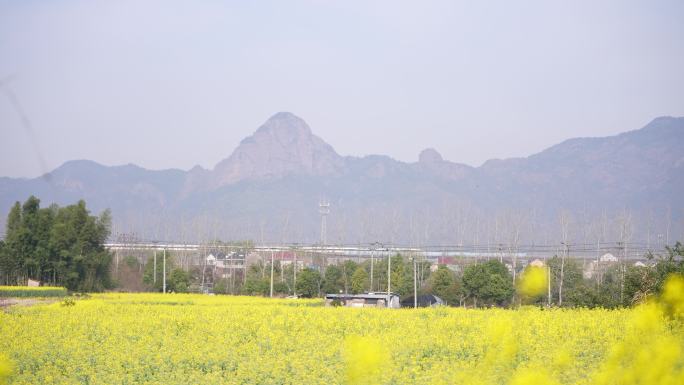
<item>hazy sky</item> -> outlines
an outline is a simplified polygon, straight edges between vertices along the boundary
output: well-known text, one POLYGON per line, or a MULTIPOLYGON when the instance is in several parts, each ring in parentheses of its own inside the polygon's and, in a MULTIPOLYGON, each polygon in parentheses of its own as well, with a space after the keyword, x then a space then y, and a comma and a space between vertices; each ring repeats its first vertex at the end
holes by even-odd
POLYGON ((570 137, 609 135, 641 127, 659 115, 684 116, 684 1, 396 1, 27 1, 0 1, 0 80, 5 78, 34 128, 35 142, 24 127, 4 87, 0 96, 0 176, 36 176, 72 159, 91 159, 107 165, 134 163, 150 169, 173 168, 189 169, 197 163, 209 169, 232 152, 236 145, 275 112, 288 110, 304 118, 316 133, 343 155, 387 154, 403 161, 414 161, 422 148, 435 147, 447 159, 477 166, 487 159, 529 155, 570 137), (44 158, 46 170, 42 170, 38 154, 44 158))

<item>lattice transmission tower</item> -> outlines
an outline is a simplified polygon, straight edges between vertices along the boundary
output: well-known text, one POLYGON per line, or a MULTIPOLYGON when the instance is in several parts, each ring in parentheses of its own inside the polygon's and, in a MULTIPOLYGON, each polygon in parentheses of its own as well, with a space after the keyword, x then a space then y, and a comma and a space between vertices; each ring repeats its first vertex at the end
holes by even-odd
POLYGON ((327 241, 327 217, 330 213, 330 203, 324 199, 319 202, 319 213, 321 216, 321 245, 326 245, 327 241))

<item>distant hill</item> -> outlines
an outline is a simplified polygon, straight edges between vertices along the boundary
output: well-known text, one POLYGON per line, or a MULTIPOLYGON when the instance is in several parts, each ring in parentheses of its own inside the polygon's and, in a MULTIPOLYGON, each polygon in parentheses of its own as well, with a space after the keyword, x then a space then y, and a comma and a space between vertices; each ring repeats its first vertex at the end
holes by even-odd
POLYGON ((33 194, 46 203, 68 204, 83 198, 94 211, 112 208, 115 233, 137 233, 141 238, 187 240, 218 238, 226 240, 250 238, 259 241, 316 242, 319 238, 318 202, 323 198, 332 204, 327 230, 329 243, 379 241, 408 244, 478 244, 507 242, 517 235, 522 243, 558 242, 558 212, 567 211, 571 218, 571 238, 595 243, 596 238, 648 241, 682 238, 684 207, 684 118, 660 117, 643 128, 611 137, 571 139, 526 158, 490 160, 478 168, 451 162, 432 149, 423 150, 415 163, 401 162, 380 154, 359 158, 339 155, 334 148, 319 138, 301 118, 283 111, 269 119, 212 170, 196 167, 190 170, 147 170, 134 165, 107 167, 88 160, 70 161, 42 177, 33 179, 0 178, 0 213, 3 221, 12 204, 33 194))

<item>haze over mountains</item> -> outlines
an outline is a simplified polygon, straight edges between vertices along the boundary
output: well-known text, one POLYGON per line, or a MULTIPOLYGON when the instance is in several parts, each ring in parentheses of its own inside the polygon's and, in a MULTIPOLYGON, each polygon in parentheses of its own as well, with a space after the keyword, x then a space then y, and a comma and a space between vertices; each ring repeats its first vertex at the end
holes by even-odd
POLYGON ((319 200, 331 202, 327 234, 328 243, 367 243, 377 241, 416 245, 503 243, 517 237, 517 243, 557 243, 559 239, 558 216, 564 211, 570 219, 569 231, 573 240, 586 242, 626 240, 654 243, 684 238, 684 118, 660 117, 643 128, 611 137, 571 139, 526 158, 491 160, 478 167, 451 162, 432 149, 423 150, 415 163, 401 162, 380 154, 361 157, 343 156, 313 132, 303 119, 285 111, 271 117, 212 170, 196 167, 190 170, 147 170, 134 165, 107 167, 88 160, 70 161, 39 179, 0 178, 0 213, 3 223, 11 205, 34 194, 46 205, 52 202, 67 204, 84 198, 93 212, 111 208, 114 220, 114 233, 135 233, 142 239, 187 241, 252 239, 258 242, 317 242, 320 238, 319 200))

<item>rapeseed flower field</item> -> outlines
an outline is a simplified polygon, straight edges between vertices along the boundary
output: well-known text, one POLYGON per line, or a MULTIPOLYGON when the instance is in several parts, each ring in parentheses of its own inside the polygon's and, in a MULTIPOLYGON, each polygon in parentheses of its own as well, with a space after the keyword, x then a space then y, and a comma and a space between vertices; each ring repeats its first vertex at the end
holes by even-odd
POLYGON ((41 286, 37 287, 21 286, 0 286, 0 297, 59 297, 66 296, 68 293, 66 288, 61 287, 41 286))
MULTIPOLYGON (((684 331, 681 320, 681 294, 669 293, 661 304, 654 302, 632 309, 611 310, 518 308, 514 310, 445 308, 393 309, 322 307, 322 300, 294 300, 184 294, 102 294, 75 301, 73 307, 57 303, 35 306, 13 307, 0 312, 0 383, 21 384, 451 384, 684 384, 684 331)), ((667 284, 674 290, 680 288, 682 281, 667 284)))

